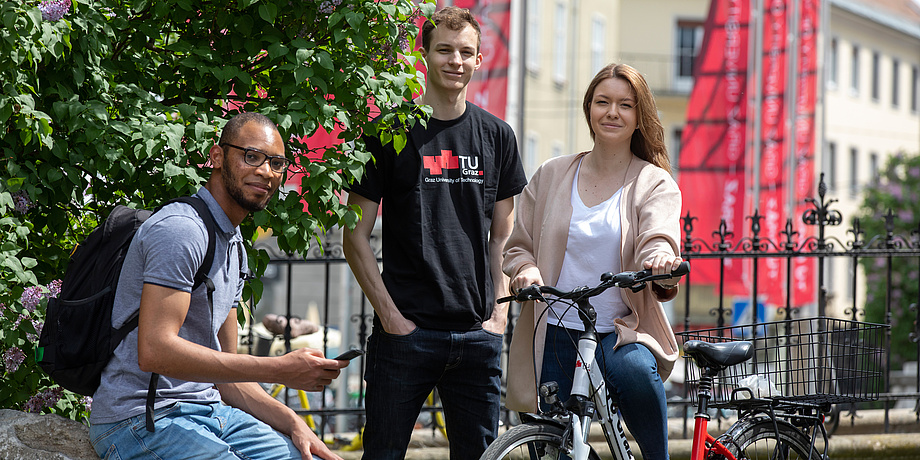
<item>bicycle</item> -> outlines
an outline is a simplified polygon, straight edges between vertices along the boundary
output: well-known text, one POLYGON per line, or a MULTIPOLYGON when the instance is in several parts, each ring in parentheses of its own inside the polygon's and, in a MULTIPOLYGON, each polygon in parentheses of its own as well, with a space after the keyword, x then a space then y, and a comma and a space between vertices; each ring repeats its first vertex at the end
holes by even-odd
MULTIPOLYGON (((885 349, 882 343, 884 325, 825 318, 812 318, 678 333, 683 339, 684 357, 695 365, 688 365, 688 386, 695 390, 696 410, 691 455, 692 460, 729 460, 765 458, 793 459, 824 459, 828 452, 827 434, 823 427, 823 417, 832 403, 877 400, 885 349), (738 421, 717 438, 708 433, 709 408, 731 408, 738 411, 738 421), (767 331, 777 331, 780 326, 786 326, 786 335, 767 337, 767 331), (833 337, 842 331, 851 341, 845 345, 833 337), (759 391, 766 381, 766 393, 759 391), (746 378, 762 385, 752 385, 746 378)), ((631 460, 633 456, 615 403, 609 400, 602 371, 595 365, 596 332, 594 326, 596 314, 588 299, 612 287, 628 288, 636 292, 646 288, 648 282, 689 273, 687 262, 670 275, 653 275, 648 271, 602 274, 600 284, 593 288, 583 287, 565 292, 550 286, 532 286, 499 301, 539 300, 548 303, 563 302, 577 309, 585 327, 578 340, 578 362, 575 367, 571 396, 565 404, 558 400, 556 382, 545 382, 538 388, 543 401, 552 408, 548 412, 521 414, 522 424, 502 433, 487 449, 480 460, 492 460, 510 458, 596 460, 600 457, 588 440, 590 425, 596 417, 602 427, 607 446, 615 460, 631 460)))

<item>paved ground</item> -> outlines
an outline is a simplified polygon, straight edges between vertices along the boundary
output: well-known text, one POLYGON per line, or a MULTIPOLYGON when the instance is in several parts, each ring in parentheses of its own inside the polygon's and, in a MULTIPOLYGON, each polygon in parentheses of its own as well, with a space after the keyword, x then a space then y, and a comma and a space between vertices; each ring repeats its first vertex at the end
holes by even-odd
MULTIPOLYGON (((896 409, 889 413, 889 434, 882 434, 884 425, 884 411, 861 411, 856 420, 843 419, 837 431, 830 439, 829 456, 834 459, 873 459, 884 458, 888 460, 920 460, 920 426, 913 411, 904 409, 896 409)), ((415 431, 406 460, 449 460, 448 444, 442 435, 428 428, 415 431)), ((670 454, 672 460, 686 460, 690 458, 690 439, 683 439, 683 419, 671 419, 670 424, 670 454)), ((593 444, 603 460, 611 458, 599 427, 595 424, 592 434, 593 444)), ((344 460, 358 460, 363 455, 362 451, 350 452, 336 451, 344 460)), ((711 423, 711 432, 715 435, 730 427, 730 421, 726 421, 720 428, 716 422, 711 423)), ((692 420, 689 420, 688 433, 692 432, 692 420)))

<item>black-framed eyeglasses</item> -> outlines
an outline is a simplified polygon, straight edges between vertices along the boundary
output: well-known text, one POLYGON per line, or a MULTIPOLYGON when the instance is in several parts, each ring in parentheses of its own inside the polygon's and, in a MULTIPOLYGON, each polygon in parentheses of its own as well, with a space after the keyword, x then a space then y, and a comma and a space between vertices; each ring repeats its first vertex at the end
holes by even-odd
POLYGON ((290 160, 282 156, 270 156, 258 150, 259 149, 241 147, 230 143, 223 143, 223 145, 235 148, 243 151, 243 158, 245 163, 250 166, 258 167, 267 161, 269 162, 270 169, 276 173, 282 173, 290 166, 291 162, 290 160))

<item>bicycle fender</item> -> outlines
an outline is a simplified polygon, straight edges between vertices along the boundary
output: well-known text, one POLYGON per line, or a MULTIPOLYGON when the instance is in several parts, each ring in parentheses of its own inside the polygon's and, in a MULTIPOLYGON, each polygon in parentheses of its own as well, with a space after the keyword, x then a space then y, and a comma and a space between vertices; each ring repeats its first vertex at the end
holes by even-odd
POLYGON ((528 413, 520 413, 521 424, 543 424, 555 426, 564 429, 566 428, 566 423, 544 414, 528 413))

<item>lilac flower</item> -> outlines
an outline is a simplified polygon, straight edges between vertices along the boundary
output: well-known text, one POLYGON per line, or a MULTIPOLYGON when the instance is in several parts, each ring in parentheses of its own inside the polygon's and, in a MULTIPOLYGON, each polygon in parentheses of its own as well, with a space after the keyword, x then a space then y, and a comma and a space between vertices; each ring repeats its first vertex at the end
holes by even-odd
POLYGON ((13 347, 6 350, 3 354, 3 361, 7 372, 12 373, 16 372, 21 363, 25 360, 25 355, 22 350, 17 347, 13 347))
POLYGON ((62 282, 59 278, 50 282, 47 286, 48 291, 50 292, 46 295, 50 298, 56 298, 61 292, 62 282))
MULTIPOLYGON (((37 336, 40 336, 43 328, 44 322, 38 319, 30 319, 30 320, 37 336)), ((31 334, 27 334, 27 337, 30 341, 37 342, 37 337, 28 337, 33 335, 31 334)))
POLYGON ((45 408, 53 406, 60 400, 63 395, 63 389, 60 387, 55 387, 51 388, 47 388, 34 395, 24 404, 23 409, 26 412, 35 413, 39 413, 45 408))
POLYGON ((82 401, 87 411, 91 411, 92 409, 93 398, 88 396, 85 396, 82 401))
POLYGON ((30 319, 29 316, 24 313, 20 313, 19 315, 13 324, 13 328, 14 330, 19 328, 19 327, 22 322, 30 319))
POLYGON ((47 0, 41 2, 38 8, 41 10, 43 20, 54 22, 60 20, 69 10, 71 6, 71 0, 47 0))
POLYGON ((22 295, 20 300, 24 308, 30 312, 34 312, 37 306, 45 296, 42 287, 38 286, 31 286, 33 287, 26 288, 22 295))
POLYGON ((12 197, 14 202, 15 210, 21 214, 24 214, 30 210, 34 205, 27 192, 23 190, 19 190, 21 191, 13 192, 12 197))
POLYGON ((397 42, 400 50, 404 51, 409 51, 409 43, 407 35, 408 35, 404 25, 399 25, 399 33, 397 37, 397 42))

